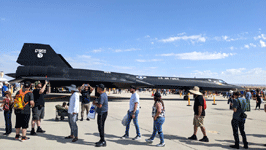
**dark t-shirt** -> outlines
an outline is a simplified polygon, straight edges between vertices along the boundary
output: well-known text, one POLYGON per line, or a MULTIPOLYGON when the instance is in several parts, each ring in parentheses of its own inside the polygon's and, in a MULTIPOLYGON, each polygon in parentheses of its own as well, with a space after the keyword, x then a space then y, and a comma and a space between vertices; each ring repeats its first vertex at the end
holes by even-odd
POLYGON ((245 103, 243 103, 247 100, 243 98, 237 98, 239 99, 234 99, 233 102, 233 106, 232 107, 237 109, 237 111, 233 113, 233 119, 238 119, 236 120, 242 119, 244 119, 240 117, 241 113, 244 113, 245 111, 245 103))
POLYGON ((96 112, 100 115, 101 115, 105 112, 108 112, 108 97, 106 93, 102 93, 98 99, 97 103, 102 105, 101 109, 100 107, 99 109, 98 106, 96 112))
MULTIPOLYGON (((24 108, 24 110, 16 109, 15 110, 15 114, 30 114, 31 113, 30 108, 30 101, 34 101, 33 93, 32 92, 28 92, 30 93, 25 94, 24 101, 25 103, 29 102, 28 103, 24 108)), ((22 91, 25 92, 26 91, 23 87, 22 91)), ((16 94, 16 95, 19 94, 19 90, 16 94)))
POLYGON ((261 103, 261 98, 260 94, 257 93, 256 96, 256 98, 259 104, 261 103))
POLYGON ((204 104, 204 100, 202 95, 198 95, 195 99, 194 104, 194 114, 197 115, 198 115, 198 106, 202 106, 202 111, 201 116, 205 116, 204 104))
POLYGON ((86 104, 90 102, 90 97, 91 91, 90 93, 90 88, 86 91, 87 90, 82 90, 81 93, 82 97, 81 95, 81 100, 82 104, 86 104))
POLYGON ((41 89, 34 89, 33 91, 35 106, 33 107, 43 106, 44 108, 45 101, 44 100, 44 96, 46 92, 45 90, 42 94, 39 94, 40 90, 41 89))

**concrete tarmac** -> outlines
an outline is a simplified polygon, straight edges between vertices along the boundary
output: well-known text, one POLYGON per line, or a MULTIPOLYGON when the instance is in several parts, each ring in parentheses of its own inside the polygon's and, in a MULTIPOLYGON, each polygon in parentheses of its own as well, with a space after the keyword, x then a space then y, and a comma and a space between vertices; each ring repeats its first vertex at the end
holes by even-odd
MULTIPOLYGON (((163 126, 163 130, 166 146, 162 149, 180 149, 185 150, 196 149, 200 150, 211 149, 230 149, 228 146, 234 144, 233 132, 232 131, 231 122, 233 111, 229 109, 229 105, 227 104, 227 100, 222 97, 216 97, 216 105, 212 105, 212 98, 207 99, 207 105, 205 121, 204 122, 210 142, 206 143, 186 139, 193 134, 193 99, 191 102, 191 106, 187 106, 188 102, 184 100, 178 95, 168 95, 163 97, 166 110, 166 120, 163 126)), ((45 105, 45 117, 41 126, 46 132, 42 134, 40 133, 36 136, 29 135, 31 128, 30 123, 27 134, 30 140, 23 142, 14 139, 15 135, 15 128, 9 136, 2 135, 5 131, 5 125, 3 111, 0 112, 0 150, 11 150, 15 149, 26 150, 50 150, 59 149, 63 150, 86 149, 97 149, 94 145, 95 142, 99 141, 98 129, 96 120, 87 121, 87 120, 77 122, 79 139, 77 142, 73 143, 69 140, 63 139, 70 134, 70 130, 67 118, 63 121, 55 121, 55 105, 63 103, 61 102, 47 102, 45 105)), ((130 93, 115 94, 110 94, 109 103, 109 110, 107 119, 105 125, 105 133, 107 145, 104 149, 145 149, 145 150, 158 148, 156 146, 160 141, 158 135, 156 137, 153 144, 149 145, 144 141, 151 136, 153 129, 153 119, 151 115, 153 100, 150 93, 139 93, 141 110, 140 108, 139 121, 140 131, 142 135, 141 139, 137 141, 133 141, 132 138, 136 136, 136 131, 132 121, 129 134, 130 138, 124 140, 119 138, 125 133, 125 127, 120 123, 129 108, 129 99, 131 95, 130 93)), ((266 115, 263 109, 263 105, 261 105, 261 110, 254 110, 255 106, 255 101, 251 101, 252 112, 247 112, 248 118, 246 121, 245 128, 250 149, 266 149, 263 145, 266 144, 266 115)), ((197 136, 199 140, 203 137, 201 130, 199 128, 197 136)), ((13 129, 15 125, 15 116, 13 112, 12 117, 13 129)), ((240 134, 240 144, 242 150, 243 148, 242 138, 240 134)))

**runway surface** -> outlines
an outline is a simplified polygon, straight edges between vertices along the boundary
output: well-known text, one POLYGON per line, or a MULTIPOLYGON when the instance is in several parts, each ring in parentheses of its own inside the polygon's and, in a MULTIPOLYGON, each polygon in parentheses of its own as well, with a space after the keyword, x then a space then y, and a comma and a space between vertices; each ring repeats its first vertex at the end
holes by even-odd
MULTIPOLYGON (((210 139, 210 143, 204 143, 197 141, 191 141, 186 138, 193 134, 193 101, 191 101, 192 106, 187 106, 188 102, 184 100, 178 95, 169 95, 163 97, 165 103, 166 113, 166 120, 163 126, 163 130, 165 138, 166 146, 162 149, 180 149, 184 150, 197 149, 229 149, 229 145, 234 144, 233 131, 232 133, 231 122, 233 111, 229 109, 229 105, 227 104, 227 100, 220 96, 216 97, 216 101, 217 105, 212 105, 212 98, 207 99, 207 107, 205 121, 204 123, 207 131, 207 135, 210 139)), ((45 105, 45 117, 42 123, 42 128, 47 131, 43 134, 39 134, 36 136, 30 136, 29 134, 31 127, 29 128, 27 133, 31 140, 23 142, 14 140, 15 134, 15 128, 13 131, 8 137, 2 135, 5 129, 3 111, 0 112, 0 150, 12 149, 29 150, 43 150, 60 149, 64 150, 85 149, 96 149, 93 144, 99 140, 99 138, 96 120, 86 121, 77 121, 78 127, 79 140, 75 143, 72 143, 71 140, 65 140, 64 137, 70 135, 70 129, 67 120, 63 121, 55 121, 55 105, 62 104, 62 101, 57 101, 49 100, 45 105)), ((129 103, 130 93, 114 94, 110 94, 109 109, 108 115, 105 126, 105 129, 107 145, 104 149, 147 149, 154 149, 159 142, 159 136, 155 138, 154 143, 150 145, 146 144, 145 139, 149 138, 153 130, 153 120, 151 116, 153 101, 150 93, 139 93, 140 97, 140 105, 139 124, 142 137, 140 140, 136 141, 130 139, 136 136, 136 131, 132 121, 130 128, 130 138, 125 140, 119 139, 125 132, 125 127, 120 123, 129 108, 129 103)), ((246 121, 245 128, 250 149, 266 149, 263 145, 266 144, 266 113, 262 110, 254 110, 255 106, 255 101, 251 101, 252 111, 247 113, 248 117, 246 121)), ((198 139, 203 137, 200 128, 197 135, 198 139)), ((15 125, 15 116, 13 112, 12 118, 13 128, 15 125)), ((240 146, 243 147, 241 135, 240 136, 240 146)))

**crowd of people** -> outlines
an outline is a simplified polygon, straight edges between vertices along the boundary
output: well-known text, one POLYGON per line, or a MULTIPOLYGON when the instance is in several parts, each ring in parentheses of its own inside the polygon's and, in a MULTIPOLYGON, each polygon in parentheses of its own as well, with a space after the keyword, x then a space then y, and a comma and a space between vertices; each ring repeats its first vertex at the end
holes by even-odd
MULTIPOLYGON (((5 135, 9 135, 12 131, 12 126, 11 117, 13 108, 16 116, 16 124, 15 122, 16 134, 15 139, 21 139, 21 141, 29 140, 29 137, 26 136, 26 132, 29 124, 30 117, 32 112, 31 130, 30 135, 37 135, 45 132, 41 127, 41 121, 44 117, 45 104, 44 95, 50 92, 49 84, 46 80, 43 86, 40 81, 35 81, 35 88, 32 92, 31 89, 32 82, 26 81, 22 89, 17 92, 15 98, 12 97, 10 91, 5 87, 3 87, 2 93, 5 98, 1 101, 3 105, 6 129, 5 135), (19 103, 19 99, 24 101, 23 103, 19 103), (37 125, 37 129, 35 133, 35 125, 37 125), (20 134, 20 130, 22 130, 22 137, 20 134)), ((86 118, 88 114, 91 100, 90 95, 94 89, 88 84, 84 84, 78 88, 72 84, 71 86, 67 87, 71 93, 68 106, 67 106, 65 102, 63 107, 68 111, 68 120, 70 128, 70 135, 65 137, 65 139, 70 139, 74 142, 78 141, 78 127, 77 123, 79 110, 79 102, 81 102, 81 122, 85 118, 84 113, 86 110, 86 118), (81 98, 79 95, 81 92, 81 98)), ((248 144, 244 129, 246 117, 245 111, 250 111, 250 102, 253 94, 248 89, 245 93, 235 92, 230 95, 228 101, 233 112, 233 117, 231 122, 235 143, 229 147, 239 149, 239 145, 238 128, 243 138, 244 148, 248 148, 248 144)), ((108 114, 108 97, 105 91, 105 86, 102 84, 98 84, 96 90, 97 92, 96 99, 91 103, 96 106, 98 131, 101 139, 95 143, 95 147, 102 147, 106 146, 104 127, 108 114)), ((204 125, 205 111, 206 107, 205 92, 201 93, 199 87, 195 86, 192 90, 188 91, 194 95, 194 109, 193 128, 194 132, 192 136, 187 139, 192 140, 197 140, 197 131, 199 126, 203 134, 203 138, 198 141, 209 142, 204 125)), ((160 147, 165 147, 164 136, 162 129, 162 127, 165 121, 165 111, 166 109, 160 92, 154 92, 154 103, 152 108, 153 126, 153 132, 150 138, 144 140, 151 145, 157 133, 159 134, 160 142, 157 146, 160 147)), ((120 138, 124 139, 129 138, 130 121, 133 120, 136 131, 136 136, 131 140, 137 140, 141 139, 140 128, 138 122, 138 117, 140 113, 140 99, 138 93, 136 92, 137 88, 132 85, 129 90, 132 95, 129 102, 129 109, 126 116, 128 116, 126 125, 125 134, 120 138)), ((256 108, 260 106, 262 97, 261 92, 257 90, 256 98, 257 104, 256 108)), ((165 90, 160 91, 165 94, 165 90)), ((89 117, 85 119, 89 121, 89 117)))

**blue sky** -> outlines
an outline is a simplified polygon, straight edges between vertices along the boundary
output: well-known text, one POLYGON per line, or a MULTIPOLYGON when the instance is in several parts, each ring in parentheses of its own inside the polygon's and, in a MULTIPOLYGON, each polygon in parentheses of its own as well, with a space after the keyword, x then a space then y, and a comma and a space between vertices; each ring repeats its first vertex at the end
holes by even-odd
POLYGON ((36 43, 49 44, 56 52, 61 54, 75 68, 80 68, 145 75, 189 77, 220 78, 229 83, 254 84, 266 84, 266 18, 266 1, 260 0, 254 1, 250 0, 242 1, 217 1, 207 0, 180 1, 138 0, 130 1, 118 0, 72 1, 68 0, 56 1, 31 1, 27 0, 21 1, 10 0, 0 2, 0 71, 7 73, 14 73, 18 64, 15 62, 24 43, 36 43))

